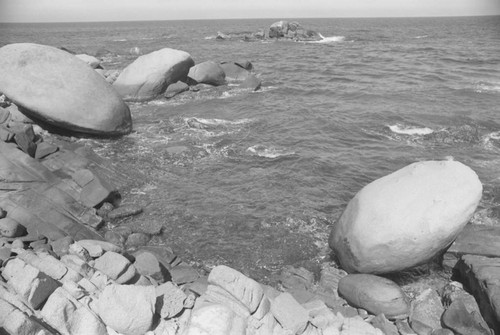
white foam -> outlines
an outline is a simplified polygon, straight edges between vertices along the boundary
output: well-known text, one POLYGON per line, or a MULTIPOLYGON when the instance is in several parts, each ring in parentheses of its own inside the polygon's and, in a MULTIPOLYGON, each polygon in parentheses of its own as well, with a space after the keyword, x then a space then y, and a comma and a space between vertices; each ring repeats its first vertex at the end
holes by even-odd
POLYGON ((195 117, 193 118, 186 118, 185 121, 186 122, 191 119, 194 119, 199 122, 208 125, 218 126, 221 125, 236 125, 245 124, 250 122, 253 120, 246 118, 232 121, 230 120, 218 119, 214 118, 212 119, 208 119, 195 117))
POLYGON ((345 36, 333 36, 325 37, 321 34, 318 35, 322 38, 322 39, 318 41, 311 41, 307 43, 321 43, 319 44, 328 43, 332 43, 341 42, 345 40, 345 36))
POLYGON ((413 38, 417 39, 426 38, 429 36, 427 35, 420 35, 413 38))
POLYGON ((495 92, 500 92, 500 81, 491 82, 487 82, 483 81, 478 83, 475 85, 475 91, 479 93, 489 92, 491 93, 492 92, 497 93, 495 92))
POLYGON ((425 135, 430 134, 434 132, 435 131, 430 128, 426 127, 403 126, 398 124, 394 125, 389 125, 388 128, 393 132, 398 134, 411 135, 425 135))
POLYGON ((257 156, 267 158, 276 158, 284 156, 288 156, 295 155, 295 152, 291 151, 287 151, 282 149, 278 149, 274 147, 268 147, 261 145, 255 145, 248 148, 247 147, 247 151, 257 156))

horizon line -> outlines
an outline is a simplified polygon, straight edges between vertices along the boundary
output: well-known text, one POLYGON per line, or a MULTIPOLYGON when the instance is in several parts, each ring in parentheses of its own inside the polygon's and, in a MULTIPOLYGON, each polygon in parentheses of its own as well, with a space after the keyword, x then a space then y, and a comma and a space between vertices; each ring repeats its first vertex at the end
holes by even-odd
POLYGON ((500 13, 497 14, 462 15, 449 15, 409 16, 348 16, 326 17, 313 16, 309 17, 284 17, 280 18, 276 17, 249 17, 241 18, 243 17, 221 18, 195 18, 173 19, 150 19, 116 20, 111 20, 105 21, 101 20, 81 21, 0 21, 0 24, 32 24, 77 23, 90 23, 133 22, 153 22, 176 21, 203 21, 226 20, 284 20, 307 19, 382 19, 411 18, 444 18, 467 17, 489 17, 500 16, 500 13))

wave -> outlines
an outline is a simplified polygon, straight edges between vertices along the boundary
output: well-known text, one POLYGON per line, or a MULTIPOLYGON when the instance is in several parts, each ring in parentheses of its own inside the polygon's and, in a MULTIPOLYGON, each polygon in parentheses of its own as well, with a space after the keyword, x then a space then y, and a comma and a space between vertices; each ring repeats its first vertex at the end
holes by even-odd
POLYGON ((325 37, 321 34, 319 32, 319 35, 322 39, 318 41, 311 41, 307 43, 317 43, 321 44, 330 43, 334 43, 341 42, 345 40, 345 36, 333 36, 325 37))
POLYGON ((126 39, 115 39, 112 41, 117 42, 124 42, 128 40, 126 39))
POLYGON ((477 93, 500 93, 500 81, 493 82, 481 81, 474 85, 474 91, 477 93))
POLYGON ((229 125, 237 125, 246 124, 252 122, 252 119, 250 119, 246 118, 232 121, 230 120, 212 118, 214 119, 209 119, 194 117, 190 117, 192 118, 186 118, 185 121, 186 122, 193 119, 203 124, 212 126, 229 125))
POLYGON ((294 156, 296 155, 296 153, 292 151, 288 151, 284 149, 281 149, 273 147, 274 146, 269 147, 262 145, 255 145, 248 148, 247 147, 247 152, 249 152, 252 154, 260 157, 273 159, 281 157, 294 156))
POLYGON ((393 125, 389 125, 388 128, 393 132, 398 134, 409 135, 427 135, 433 133, 434 131, 433 129, 426 127, 409 126, 397 124, 393 125))
POLYGON ((427 35, 418 35, 420 36, 416 36, 413 38, 418 39, 426 38, 429 36, 427 35))

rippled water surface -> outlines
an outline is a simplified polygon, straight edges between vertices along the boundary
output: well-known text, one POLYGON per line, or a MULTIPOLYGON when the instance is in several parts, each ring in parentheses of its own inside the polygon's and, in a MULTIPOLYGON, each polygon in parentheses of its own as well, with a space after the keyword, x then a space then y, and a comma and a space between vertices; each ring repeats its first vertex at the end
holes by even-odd
MULTIPOLYGON (((121 69, 138 57, 128 52, 135 47, 146 53, 165 47, 188 51, 197 63, 207 60, 223 61, 250 60, 263 83, 261 92, 247 92, 231 86, 182 95, 170 100, 160 99, 150 102, 130 105, 134 122, 134 133, 117 140, 80 140, 101 154, 117 161, 126 170, 133 171, 129 188, 123 191, 125 202, 137 202, 145 207, 145 212, 128 224, 162 224, 164 233, 153 242, 167 244, 187 260, 202 262, 207 265, 228 264, 264 281, 271 281, 284 264, 296 264, 314 260, 324 252, 330 228, 354 194, 367 183, 415 161, 453 158, 473 167, 486 187, 481 209, 486 210, 499 204, 500 136, 500 17, 467 17, 461 18, 367 19, 300 19, 303 26, 320 32, 325 38, 321 43, 220 41, 213 38, 219 31, 226 33, 252 32, 268 26, 276 20, 177 21, 59 24, 0 24, 0 45, 15 42, 33 42, 68 48, 78 53, 104 53, 103 66, 107 69, 121 69), (189 125, 192 120, 204 124, 204 130, 189 125)), ((497 223, 497 218, 491 215, 487 219, 497 223)))

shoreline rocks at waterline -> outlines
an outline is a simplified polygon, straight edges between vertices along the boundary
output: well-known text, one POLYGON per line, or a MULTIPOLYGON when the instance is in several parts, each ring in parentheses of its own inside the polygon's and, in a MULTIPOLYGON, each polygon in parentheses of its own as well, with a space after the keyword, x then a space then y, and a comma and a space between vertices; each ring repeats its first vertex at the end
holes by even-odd
POLYGON ((474 171, 462 163, 454 161, 425 161, 412 164, 367 185, 350 201, 337 224, 333 227, 328 243, 339 259, 342 266, 347 272, 376 273, 387 273, 406 269, 427 262, 443 249, 450 245, 471 218, 482 196, 482 185, 474 171))
POLYGON ((117 93, 103 78, 84 62, 73 55, 59 49, 50 46, 28 43, 17 43, 7 45, 0 48, 0 91, 10 100, 17 104, 25 115, 33 119, 56 128, 82 133, 103 136, 113 136, 127 134, 132 130, 132 122, 130 112, 128 107, 117 93))
POLYGON ((190 68, 194 66, 194 62, 188 52, 168 48, 164 48, 139 57, 131 64, 125 68, 114 82, 113 86, 123 98, 126 101, 146 101, 151 100, 164 93, 169 85, 175 83, 179 80, 185 82, 190 68))

